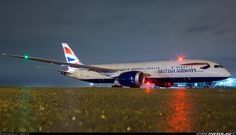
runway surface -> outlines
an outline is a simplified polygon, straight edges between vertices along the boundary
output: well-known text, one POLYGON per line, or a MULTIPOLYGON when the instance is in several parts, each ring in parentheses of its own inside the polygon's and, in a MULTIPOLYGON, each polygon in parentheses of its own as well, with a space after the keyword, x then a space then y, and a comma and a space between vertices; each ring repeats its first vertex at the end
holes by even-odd
POLYGON ((9 132, 15 131, 28 132, 236 132, 236 89, 139 89, 105 88, 31 88, 23 87, 21 88, 0 88, 0 131, 9 132))

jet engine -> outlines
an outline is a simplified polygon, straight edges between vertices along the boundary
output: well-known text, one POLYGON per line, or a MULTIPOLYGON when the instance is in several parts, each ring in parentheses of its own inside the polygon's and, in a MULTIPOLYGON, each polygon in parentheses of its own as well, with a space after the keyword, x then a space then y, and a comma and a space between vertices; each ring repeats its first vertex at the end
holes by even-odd
POLYGON ((118 83, 119 81, 120 85, 125 86, 136 88, 141 86, 144 82, 145 78, 144 73, 143 73, 139 71, 131 71, 129 72, 125 72, 120 74, 118 78, 118 83))

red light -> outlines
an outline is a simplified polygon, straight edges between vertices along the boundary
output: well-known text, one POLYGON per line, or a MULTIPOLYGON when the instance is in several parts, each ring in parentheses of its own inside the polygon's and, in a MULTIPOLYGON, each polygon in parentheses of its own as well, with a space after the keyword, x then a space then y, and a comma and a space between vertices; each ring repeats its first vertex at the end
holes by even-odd
POLYGON ((185 57, 183 56, 185 55, 180 55, 176 57, 177 61, 183 61, 185 57))
POLYGON ((150 82, 147 82, 146 85, 150 85, 150 82))

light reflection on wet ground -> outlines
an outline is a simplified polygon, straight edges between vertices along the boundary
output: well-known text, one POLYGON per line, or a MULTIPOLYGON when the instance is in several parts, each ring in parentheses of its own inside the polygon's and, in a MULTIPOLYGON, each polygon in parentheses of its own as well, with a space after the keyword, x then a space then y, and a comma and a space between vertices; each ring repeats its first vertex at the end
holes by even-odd
POLYGON ((236 127, 234 123, 236 119, 236 90, 232 90, 221 89, 211 90, 167 89, 125 89, 117 88, 113 89, 107 88, 82 88, 78 89, 66 88, 0 88, 0 127, 1 131, 19 131, 23 132, 27 131, 34 132, 102 132, 106 131, 111 132, 183 132, 210 131, 215 131, 224 132, 235 131, 236 127))
POLYGON ((152 92, 152 88, 146 88, 144 89, 145 93, 150 94, 152 92))
POLYGON ((191 122, 191 118, 188 114, 188 113, 192 107, 191 104, 191 102, 188 102, 188 98, 186 97, 186 93, 184 89, 175 89, 173 94, 170 99, 169 104, 170 108, 172 111, 172 112, 167 118, 168 127, 166 131, 169 132, 175 131, 173 132, 182 131, 191 131, 191 127, 192 123, 191 122))

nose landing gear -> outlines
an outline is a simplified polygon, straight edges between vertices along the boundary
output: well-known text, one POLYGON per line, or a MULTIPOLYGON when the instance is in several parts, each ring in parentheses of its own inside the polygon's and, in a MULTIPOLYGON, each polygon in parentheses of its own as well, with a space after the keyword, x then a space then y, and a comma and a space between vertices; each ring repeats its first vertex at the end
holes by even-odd
POLYGON ((214 88, 214 84, 216 83, 213 82, 206 82, 206 84, 204 88, 214 88))

